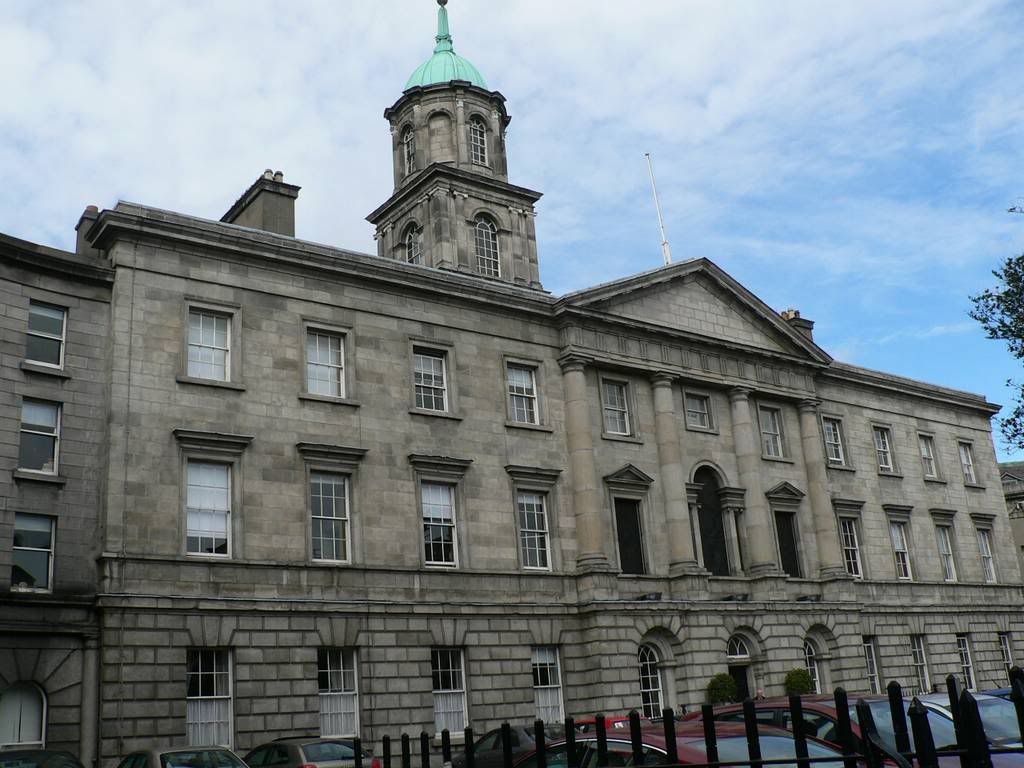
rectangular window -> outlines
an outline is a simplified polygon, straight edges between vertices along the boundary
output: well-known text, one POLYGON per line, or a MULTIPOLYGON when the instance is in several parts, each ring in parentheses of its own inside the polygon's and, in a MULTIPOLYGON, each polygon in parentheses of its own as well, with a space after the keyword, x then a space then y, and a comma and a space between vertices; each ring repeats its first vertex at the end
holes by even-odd
POLYGON ((779 409, 771 407, 759 406, 759 416, 762 439, 763 455, 772 458, 784 458, 783 443, 783 435, 781 413, 779 409))
POLYGON ((614 502, 620 566, 621 572, 627 574, 642 574, 646 573, 643 551, 642 529, 640 515, 640 502, 636 500, 616 498, 614 502))
POLYGON ((520 529, 520 549, 524 568, 550 570, 547 514, 544 495, 536 492, 520 492, 516 495, 520 529))
POLYGON ((348 477, 344 475, 320 472, 312 472, 310 476, 310 495, 312 526, 312 559, 323 561, 348 562, 350 534, 348 477))
POLYGON ((221 649, 189 649, 187 653, 187 697, 186 726, 187 744, 192 745, 217 745, 232 746, 232 701, 229 651, 221 649))
POLYGON ((895 467, 892 452, 892 438, 890 428, 875 426, 873 429, 873 433, 878 469, 881 472, 895 472, 895 467))
POLYGON ((825 446, 826 457, 829 464, 836 465, 845 465, 846 461, 843 440, 842 423, 840 419, 831 417, 824 417, 822 420, 825 446))
POLYGON ((359 734, 358 709, 358 697, 356 679, 356 655, 354 649, 320 648, 318 652, 318 682, 320 709, 320 737, 351 737, 359 734))
POLYGON ((628 404, 628 386, 625 382, 602 380, 604 427, 606 433, 618 435, 631 435, 631 430, 630 416, 628 404))
POLYGON ((511 421, 519 423, 534 424, 539 424, 538 414, 535 369, 525 366, 509 364, 507 368, 507 383, 509 403, 509 414, 511 421))
POLYGON ((461 649, 440 648, 431 650, 431 664, 435 727, 437 734, 446 729, 451 733, 462 733, 466 724, 466 695, 462 653, 461 649))
POLYGON ((847 573, 857 578, 863 577, 859 552, 859 542, 857 528, 857 521, 853 518, 843 518, 839 519, 841 544, 847 573))
POLYGON ((446 374, 446 361, 444 353, 417 349, 414 353, 414 373, 415 407, 421 409, 435 411, 448 411, 447 379, 446 374))
POLYGON ((221 381, 228 381, 230 377, 230 316, 219 314, 204 310, 190 309, 189 314, 188 356, 187 375, 191 377, 221 381))
POLYGON ((998 639, 1005 674, 1008 676, 1010 670, 1014 665, 1014 658, 1011 637, 1008 632, 999 632, 998 639))
POLYGON ((918 695, 930 692, 931 687, 926 648, 925 636, 920 634, 910 635, 912 655, 912 665, 914 673, 915 688, 911 695, 918 695))
POLYGON ((882 694, 881 676, 877 656, 876 640, 874 636, 863 636, 862 640, 864 657, 866 669, 866 675, 868 680, 870 692, 874 694, 882 694))
POLYGON ((961 667, 964 687, 968 690, 975 690, 975 682, 973 670, 973 664, 968 634, 957 634, 956 637, 957 650, 961 667))
POLYGON ((455 513, 454 502, 454 486, 427 482, 421 482, 421 499, 425 561, 426 565, 448 566, 457 567, 455 513))
POLYGON ((977 484, 977 480, 974 465, 972 444, 961 441, 958 445, 960 459, 963 472, 964 482, 967 484, 977 484))
POLYGON ((709 430, 713 428, 710 399, 708 396, 704 395, 685 393, 685 398, 686 420, 687 426, 692 428, 709 430))
POLYGON ((56 474, 58 469, 58 453, 60 434, 60 416, 61 406, 56 403, 25 399, 22 404, 22 411, 20 428, 19 469, 49 474, 56 474))
POLYGON ((536 646, 531 649, 531 661, 536 708, 536 718, 542 720, 546 723, 557 724, 563 720, 563 708, 557 647, 551 646, 536 646))
POLYGON ((955 582, 957 578, 952 541, 952 528, 948 525, 937 525, 936 529, 938 549, 943 572, 944 581, 955 582))
POLYGON ((774 511, 782 571, 790 577, 800 578, 802 574, 798 552, 798 538, 796 528, 795 514, 790 512, 774 511))
POLYGON ((59 369, 63 366, 66 318, 66 309, 30 301, 26 345, 25 360, 59 369))
POLYGON ((318 330, 308 330, 307 335, 307 389, 308 393, 334 397, 345 397, 344 362, 344 340, 341 335, 318 330))
POLYGON ((931 435, 918 435, 923 472, 925 478, 935 479, 938 478, 938 472, 935 457, 934 439, 931 435))
POLYGON ((894 555, 897 579, 912 579, 912 573, 908 547, 907 524, 902 521, 890 521, 889 526, 894 555))
POLYGON ((982 564, 983 577, 986 583, 996 583, 996 575, 992 547, 991 530, 987 528, 976 528, 980 555, 982 564))
POLYGON ((12 589, 51 590, 52 568, 54 545, 54 522, 52 518, 39 515, 16 513, 14 523, 11 582, 12 589))
POLYGON ((187 553, 194 554, 229 556, 230 472, 229 465, 190 460, 187 464, 186 525, 187 553))

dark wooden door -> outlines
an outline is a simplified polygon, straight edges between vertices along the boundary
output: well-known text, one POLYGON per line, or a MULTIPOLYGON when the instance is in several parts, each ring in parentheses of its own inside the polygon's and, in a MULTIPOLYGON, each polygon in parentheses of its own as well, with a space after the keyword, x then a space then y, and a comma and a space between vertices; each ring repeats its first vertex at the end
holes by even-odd
POLYGON ((776 512, 775 516, 780 555, 780 561, 783 572, 792 577, 802 577, 799 560, 796 534, 795 515, 789 512, 776 512))
POLYGON ((701 468, 695 475, 695 482, 701 486, 698 496, 698 521, 701 537, 701 545, 704 567, 714 575, 725 576, 729 575, 729 567, 724 522, 719 497, 719 484, 717 476, 711 469, 701 468))
POLYGON ((620 568, 623 573, 632 574, 645 574, 645 570, 640 512, 640 502, 636 500, 616 498, 614 502, 618 542, 620 568))

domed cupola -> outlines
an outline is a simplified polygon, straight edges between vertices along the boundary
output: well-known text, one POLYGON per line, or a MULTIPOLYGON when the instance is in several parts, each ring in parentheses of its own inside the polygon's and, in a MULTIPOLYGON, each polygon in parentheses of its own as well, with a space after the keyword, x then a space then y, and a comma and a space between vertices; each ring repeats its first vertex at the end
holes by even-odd
POLYGON ((488 89, 487 83, 479 71, 471 62, 455 53, 449 28, 446 8, 447 0, 439 0, 438 19, 438 30, 433 55, 416 69, 407 81, 404 91, 416 87, 424 87, 456 81, 464 81, 483 89, 488 89))
POLYGON ((541 289, 537 258, 534 205, 541 193, 508 183, 505 133, 510 121, 503 94, 490 89, 476 66, 454 53, 445 0, 436 0, 439 4, 434 54, 414 71, 397 101, 383 112, 391 129, 394 188, 393 195, 366 218, 374 225, 380 256, 420 266, 472 274, 485 279, 541 289))

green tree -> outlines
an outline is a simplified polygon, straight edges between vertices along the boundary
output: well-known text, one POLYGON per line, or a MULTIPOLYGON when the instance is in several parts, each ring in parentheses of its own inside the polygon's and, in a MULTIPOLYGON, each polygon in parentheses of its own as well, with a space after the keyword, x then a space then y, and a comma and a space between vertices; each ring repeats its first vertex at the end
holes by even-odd
POLYGON ((738 691, 736 682, 728 673, 718 673, 711 678, 707 687, 707 701, 711 704, 719 704, 732 703, 736 701, 738 697, 738 691))
MULTIPOLYGON (((1001 268, 992 272, 999 284, 970 298, 974 307, 968 314, 980 323, 985 330, 988 338, 1005 341, 1011 354, 1019 360, 1024 360, 1024 254, 1007 259, 1001 268)), ((1000 420, 1000 428, 1003 435, 1010 444, 1018 448, 1024 448, 1024 387, 1009 379, 1006 384, 1017 392, 1013 409, 1000 420)))
POLYGON ((784 688, 787 695, 802 695, 814 693, 814 687, 812 677, 806 668, 795 668, 786 674, 784 681, 784 688))

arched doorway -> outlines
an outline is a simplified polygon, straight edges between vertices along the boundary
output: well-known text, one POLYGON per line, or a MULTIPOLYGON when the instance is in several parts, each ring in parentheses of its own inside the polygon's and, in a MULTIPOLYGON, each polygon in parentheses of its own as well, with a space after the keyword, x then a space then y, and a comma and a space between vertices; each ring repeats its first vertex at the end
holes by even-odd
POLYGON ((737 700, 742 701, 750 697, 749 669, 751 662, 751 655, 749 643, 742 635, 732 635, 727 644, 727 656, 728 672, 735 682, 737 689, 737 700))
POLYGON ((719 493, 721 483, 718 475, 711 467, 701 467, 694 473, 694 483, 700 486, 697 499, 698 509, 698 522, 701 540, 701 546, 704 568, 713 575, 726 576, 730 573, 726 534, 719 493))
POLYGON ((17 747, 30 748, 45 748, 46 699, 42 691, 37 685, 26 682, 19 682, 5 689, 0 695, 0 749, 17 747))

